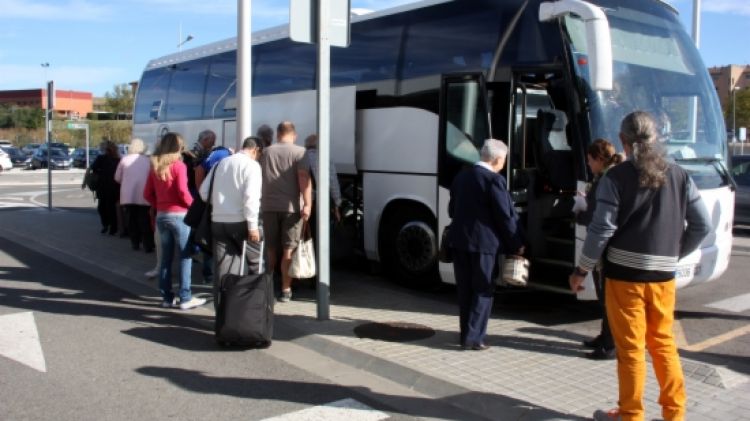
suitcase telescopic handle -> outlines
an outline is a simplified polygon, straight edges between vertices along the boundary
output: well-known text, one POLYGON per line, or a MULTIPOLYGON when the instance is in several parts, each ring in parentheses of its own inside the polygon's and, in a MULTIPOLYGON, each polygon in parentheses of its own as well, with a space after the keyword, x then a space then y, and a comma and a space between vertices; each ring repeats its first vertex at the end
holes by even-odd
POLYGON ((244 277, 245 271, 245 267, 244 267, 246 260, 247 240, 243 240, 242 245, 241 262, 239 275, 244 277))

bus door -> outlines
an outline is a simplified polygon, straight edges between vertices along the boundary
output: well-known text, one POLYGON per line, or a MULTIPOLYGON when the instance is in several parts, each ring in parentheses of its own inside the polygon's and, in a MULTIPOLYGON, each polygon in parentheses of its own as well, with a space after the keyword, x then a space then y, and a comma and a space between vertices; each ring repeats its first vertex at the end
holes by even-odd
POLYGON ((518 83, 513 90, 513 97, 511 159, 507 165, 510 176, 510 190, 526 229, 527 255, 531 262, 531 276, 535 285, 556 289, 564 288, 575 259, 575 225, 572 211, 573 199, 578 188, 573 162, 574 160, 567 113, 555 106, 547 85, 535 83, 518 83))
MULTIPOLYGON (((485 140, 491 137, 492 133, 486 82, 482 73, 464 73, 443 75, 441 86, 440 97, 438 177, 438 232, 442 233, 444 229, 450 222, 447 210, 450 197, 450 187, 455 177, 462 169, 479 161, 481 148, 485 140)), ((440 263, 439 267, 442 280, 451 283, 455 281, 452 270, 452 265, 440 263)))

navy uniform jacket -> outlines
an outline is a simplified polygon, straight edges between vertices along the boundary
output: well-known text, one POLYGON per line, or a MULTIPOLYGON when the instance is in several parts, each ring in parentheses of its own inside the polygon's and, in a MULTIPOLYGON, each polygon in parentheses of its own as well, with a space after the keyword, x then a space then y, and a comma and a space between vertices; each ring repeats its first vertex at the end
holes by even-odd
POLYGON ((452 219, 448 240, 452 248, 463 251, 487 254, 514 254, 523 246, 523 236, 514 207, 503 176, 480 165, 476 165, 459 173, 452 184, 448 212, 452 219))

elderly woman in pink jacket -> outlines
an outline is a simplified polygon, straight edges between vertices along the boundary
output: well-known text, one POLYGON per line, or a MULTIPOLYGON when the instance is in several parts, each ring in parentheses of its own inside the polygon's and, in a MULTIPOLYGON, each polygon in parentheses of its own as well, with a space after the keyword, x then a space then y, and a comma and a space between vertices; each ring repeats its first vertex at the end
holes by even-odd
POLYGON ((132 248, 137 251, 142 245, 146 253, 154 252, 154 236, 150 221, 149 210, 150 206, 144 197, 143 193, 150 170, 150 159, 144 155, 145 149, 144 141, 135 137, 131 142, 128 149, 128 154, 120 160, 115 173, 115 180, 121 185, 120 192, 120 204, 124 207, 132 248))

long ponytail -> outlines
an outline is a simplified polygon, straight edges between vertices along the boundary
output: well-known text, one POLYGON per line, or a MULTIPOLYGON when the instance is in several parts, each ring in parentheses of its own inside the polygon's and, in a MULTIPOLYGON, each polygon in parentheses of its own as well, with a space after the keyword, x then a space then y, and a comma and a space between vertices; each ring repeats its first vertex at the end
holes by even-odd
POLYGON ((659 140, 659 132, 655 120, 649 113, 642 111, 636 111, 627 115, 622 121, 620 132, 623 142, 632 147, 633 161, 639 173, 639 187, 658 190, 665 182, 668 165, 665 156, 664 150, 659 140))

